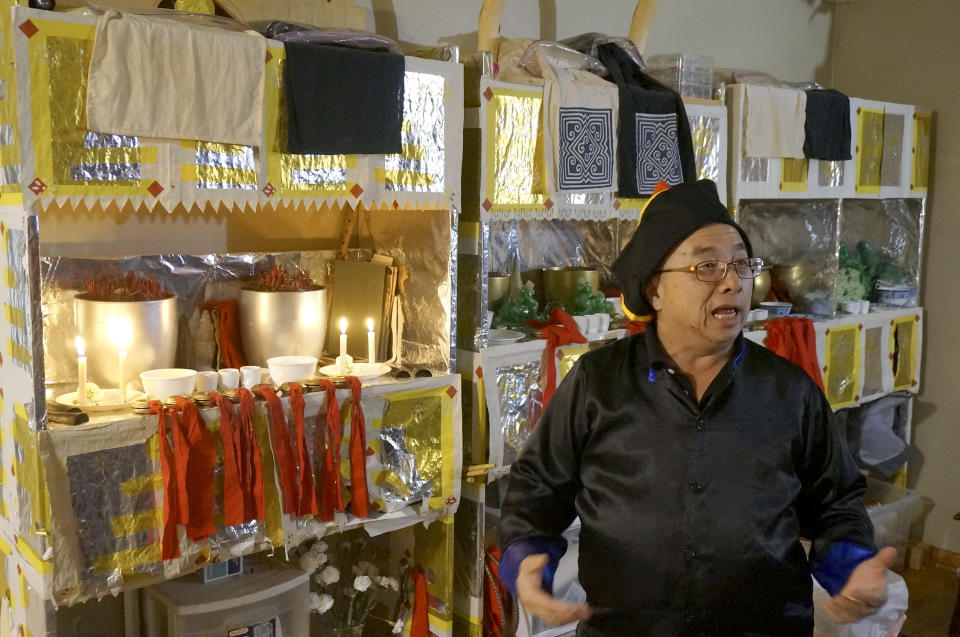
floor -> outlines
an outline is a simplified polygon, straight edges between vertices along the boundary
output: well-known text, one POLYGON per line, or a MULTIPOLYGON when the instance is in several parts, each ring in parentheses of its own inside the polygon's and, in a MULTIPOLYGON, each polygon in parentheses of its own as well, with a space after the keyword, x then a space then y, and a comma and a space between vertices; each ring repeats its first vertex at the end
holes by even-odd
POLYGON ((958 586, 960 579, 955 570, 942 567, 933 567, 921 571, 910 569, 906 569, 900 573, 906 582, 909 593, 909 607, 905 624, 901 632, 901 637, 947 637, 951 635, 948 630, 958 597, 958 586))

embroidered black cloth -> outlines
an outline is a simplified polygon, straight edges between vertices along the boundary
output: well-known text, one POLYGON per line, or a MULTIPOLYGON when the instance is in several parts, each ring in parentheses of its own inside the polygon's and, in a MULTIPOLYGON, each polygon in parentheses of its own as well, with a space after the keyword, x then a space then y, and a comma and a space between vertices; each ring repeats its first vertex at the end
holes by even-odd
POLYGON ((851 134, 849 97, 834 89, 811 89, 805 91, 807 97, 805 116, 805 138, 803 150, 806 157, 814 159, 837 161, 851 159, 851 134))
POLYGON ((404 56, 335 46, 285 42, 286 56, 284 76, 286 106, 288 115, 286 152, 300 154, 391 154, 401 152, 401 131, 403 115, 404 69, 404 56))
POLYGON ((618 195, 622 197, 647 197, 651 195, 658 181, 662 180, 672 186, 682 182, 697 180, 696 164, 689 123, 680 95, 642 71, 625 51, 615 43, 606 43, 598 46, 599 59, 610 71, 612 80, 618 85, 619 93, 618 169, 619 183, 618 195))

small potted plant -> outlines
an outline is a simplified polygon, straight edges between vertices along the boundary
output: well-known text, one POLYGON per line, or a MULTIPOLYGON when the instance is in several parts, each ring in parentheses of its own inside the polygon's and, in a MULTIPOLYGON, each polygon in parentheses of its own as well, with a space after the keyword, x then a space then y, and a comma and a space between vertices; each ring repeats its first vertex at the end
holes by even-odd
POLYGON ((319 357, 323 349, 326 332, 327 293, 324 287, 314 282, 310 274, 296 266, 285 268, 274 264, 267 272, 256 278, 241 289, 239 302, 242 340, 248 363, 266 366, 266 358, 289 355, 306 355, 319 357))
POLYGON ((374 617, 374 608, 381 612, 376 613, 376 620, 387 622, 393 627, 402 626, 406 610, 402 590, 409 571, 407 558, 402 558, 396 566, 387 567, 383 556, 364 535, 360 535, 353 539, 342 539, 332 548, 324 541, 316 541, 300 555, 300 567, 311 574, 311 634, 361 637, 366 624, 374 617))
POLYGON ((173 367, 176 355, 178 319, 177 300, 164 283, 155 277, 133 271, 123 274, 114 273, 84 281, 85 290, 73 297, 78 333, 84 340, 89 360, 89 379, 105 387, 117 387, 119 382, 118 351, 127 351, 125 378, 134 380, 140 372, 151 369, 173 367))

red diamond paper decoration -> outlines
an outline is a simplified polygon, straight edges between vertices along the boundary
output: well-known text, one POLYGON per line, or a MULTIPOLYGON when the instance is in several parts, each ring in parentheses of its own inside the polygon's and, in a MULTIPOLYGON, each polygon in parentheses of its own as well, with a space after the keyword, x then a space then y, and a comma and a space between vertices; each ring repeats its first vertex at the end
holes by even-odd
POLYGON ((28 186, 29 190, 31 190, 35 195, 39 195, 47 189, 46 185, 43 181, 36 177, 28 186))
POLYGON ((155 180, 147 188, 148 192, 154 197, 158 197, 159 195, 164 189, 160 183, 155 180))
POLYGON ((484 98, 488 101, 493 98, 493 93, 491 89, 488 87, 482 94, 484 98))
POLYGON ((454 398, 457 393, 457 391, 455 387, 451 385, 452 386, 449 386, 446 392, 451 399, 454 398))
POLYGON ((457 502, 457 501, 456 497, 452 495, 448 497, 446 501, 445 501, 448 506, 451 506, 457 502))
POLYGON ((267 50, 265 58, 265 63, 269 63, 269 62, 272 58, 272 54, 267 50))
POLYGON ((482 367, 478 366, 475 371, 475 375, 479 378, 483 378, 483 374, 482 367))
POLYGON ((29 38, 36 34, 40 30, 32 21, 28 19, 23 23, 18 28, 29 38))
POLYGON ((551 199, 548 198, 544 203, 544 205, 547 210, 551 210, 554 204, 551 199))
POLYGON ((398 201, 396 200, 394 200, 392 206, 395 210, 399 209, 400 206, 398 201))
POLYGON ((362 187, 358 184, 356 184, 350 189, 351 195, 352 193, 355 198, 359 198, 359 197, 364 191, 362 187))
POLYGON ((488 212, 489 212, 493 205, 490 201, 489 199, 485 199, 483 203, 482 202, 482 207, 488 212))
POLYGON ((276 191, 272 184, 268 182, 263 188, 262 191, 267 197, 271 197, 276 191))
POLYGON ((615 199, 613 206, 615 209, 619 210, 621 206, 619 199, 615 199))

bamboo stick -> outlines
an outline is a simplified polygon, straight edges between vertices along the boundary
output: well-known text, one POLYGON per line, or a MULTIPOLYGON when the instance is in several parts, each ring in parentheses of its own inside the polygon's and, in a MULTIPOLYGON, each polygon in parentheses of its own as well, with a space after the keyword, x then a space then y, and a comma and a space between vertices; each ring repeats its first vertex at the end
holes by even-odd
POLYGON ((492 54, 495 62, 498 53, 503 7, 503 0, 483 0, 478 21, 478 51, 488 51, 492 54))
POLYGON ((635 45, 641 54, 644 52, 645 44, 654 16, 659 0, 638 0, 630 25, 628 36, 635 45))

